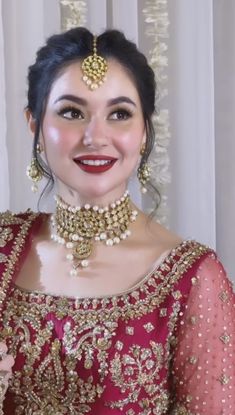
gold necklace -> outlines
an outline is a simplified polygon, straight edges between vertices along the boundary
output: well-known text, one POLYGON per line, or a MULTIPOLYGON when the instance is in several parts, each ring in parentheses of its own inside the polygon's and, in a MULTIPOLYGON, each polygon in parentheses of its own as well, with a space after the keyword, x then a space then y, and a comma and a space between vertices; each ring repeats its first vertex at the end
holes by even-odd
POLYGON ((78 274, 77 268, 81 267, 86 267, 90 265, 88 259, 92 252, 95 241, 100 241, 104 243, 108 246, 112 246, 119 243, 123 240, 130 236, 131 232, 128 228, 131 222, 135 221, 138 214, 136 210, 131 210, 129 193, 127 190, 122 197, 109 205, 105 207, 91 206, 87 204, 83 206, 71 206, 64 201, 59 196, 55 196, 56 204, 56 211, 51 220, 52 226, 55 231, 51 236, 52 240, 63 245, 71 251, 66 257, 73 264, 70 273, 73 277, 78 274))

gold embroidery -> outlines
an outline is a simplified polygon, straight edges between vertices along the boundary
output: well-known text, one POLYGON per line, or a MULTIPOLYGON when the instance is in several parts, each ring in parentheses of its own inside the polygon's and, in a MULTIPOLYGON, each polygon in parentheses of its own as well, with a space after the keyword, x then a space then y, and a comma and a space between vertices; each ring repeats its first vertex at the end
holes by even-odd
POLYGON ((178 290, 176 292, 175 290, 172 294, 173 298, 177 300, 179 300, 182 296, 181 292, 178 290))
POLYGON ((192 286, 193 284, 194 286, 198 284, 198 277, 192 277, 191 282, 192 282, 192 286))
POLYGON ((3 263, 7 261, 7 256, 4 254, 0 253, 0 263, 3 263))
POLYGON ((2 277, 0 295, 0 312, 3 303, 4 303, 7 291, 13 275, 15 270, 15 266, 17 262, 21 252, 24 246, 26 236, 33 222, 37 218, 38 214, 32 212, 28 212, 29 214, 27 220, 23 220, 14 215, 10 212, 5 212, 0 215, 0 224, 2 225, 7 224, 5 225, 14 224, 21 224, 20 229, 14 241, 14 244, 10 253, 7 258, 7 265, 7 269, 3 272, 2 277))
MULTIPOLYGON (((18 217, 18 216, 13 214, 13 213, 8 210, 8 211, 0 213, 0 226, 11 225, 17 225, 25 223, 23 219, 18 217)), ((30 210, 26 212, 30 213, 30 210)))
POLYGON ((175 408, 173 409, 172 414, 173 415, 195 415, 197 414, 193 413, 187 409, 184 405, 180 404, 177 404, 175 408))
POLYGON ((122 350, 124 345, 123 346, 123 342, 119 341, 117 341, 115 345, 115 348, 120 351, 122 350))
POLYGON ((128 326, 126 328, 126 334, 130 335, 134 335, 134 327, 128 326))
POLYGON ((180 308, 180 303, 174 303, 172 312, 169 317, 168 326, 169 330, 165 345, 160 344, 150 340, 148 348, 135 344, 130 347, 128 353, 123 355, 116 353, 114 358, 111 362, 110 372, 112 375, 112 381, 120 390, 121 394, 125 396, 122 400, 108 402, 105 404, 111 408, 123 410, 125 406, 133 402, 138 402, 139 407, 144 410, 141 414, 148 414, 154 408, 155 414, 164 415, 169 408, 169 394, 165 387, 166 379, 160 380, 159 372, 162 368, 169 369, 170 355, 170 345, 178 315, 180 308), (144 390, 146 398, 140 398, 144 390))
POLYGON ((8 227, 6 228, 0 227, 0 247, 5 247, 8 242, 13 239, 13 234, 11 230, 12 229, 8 227))
POLYGON ((220 300, 225 303, 227 303, 229 298, 228 292, 225 290, 223 291, 219 294, 219 296, 220 300))
POLYGON ((160 316, 162 317, 166 317, 167 315, 167 308, 161 308, 160 311, 160 316))
POLYGON ((226 385, 228 384, 230 380, 228 376, 224 374, 222 374, 219 379, 219 380, 222 385, 226 385))
POLYGON ((154 341, 150 341, 150 348, 144 348, 136 344, 130 347, 128 354, 121 355, 117 352, 111 362, 110 371, 115 386, 119 388, 122 394, 128 392, 128 396, 121 400, 115 401, 106 404, 107 406, 121 410, 129 403, 137 402, 143 406, 141 407, 146 407, 146 401, 144 402, 139 400, 139 396, 143 388, 150 397, 152 401, 161 399, 161 404, 168 403, 168 396, 166 392, 164 395, 164 385, 157 385, 156 379, 159 379, 159 371, 164 365, 164 352, 162 344, 155 343, 154 341), (160 397, 158 391, 162 390, 162 394, 160 397))
POLYGON ((194 365, 195 364, 196 364, 198 359, 197 358, 196 356, 190 356, 192 357, 188 357, 190 358, 188 359, 190 364, 194 365))
MULTIPOLYGON (((62 414, 67 414, 68 408, 73 413, 85 414, 91 410, 90 404, 94 402, 100 397, 104 390, 104 386, 94 381, 93 376, 88 376, 87 379, 81 379, 77 370, 77 361, 82 359, 83 350, 87 359, 89 352, 89 348, 84 347, 87 335, 80 342, 81 349, 77 344, 71 348, 71 338, 65 335, 62 343, 57 339, 53 340, 48 351, 45 355, 45 348, 48 348, 49 342, 53 336, 54 325, 50 320, 44 329, 38 331, 34 345, 29 337, 29 333, 27 327, 26 322, 30 322, 32 327, 37 327, 40 317, 35 315, 34 318, 29 314, 24 317, 22 317, 18 324, 16 339, 13 348, 15 354, 18 347, 24 355, 26 360, 23 371, 16 371, 10 385, 10 391, 16 394, 15 402, 17 406, 16 414, 20 415, 32 410, 40 414, 51 414, 57 411, 62 414), (65 360, 65 366, 61 360, 63 346, 69 350, 65 360), (39 362, 38 366, 33 369, 36 362, 39 362), (23 378, 23 382, 19 381, 23 378)), ((102 361, 102 356, 98 355, 98 360, 102 361)), ((96 334, 101 332, 95 328, 96 334)))
MULTIPOLYGON (((116 336, 120 321, 124 326, 123 330, 130 335, 134 335, 133 319, 139 319, 156 309, 174 289, 174 286, 202 252, 198 245, 192 242, 182 246, 164 261, 166 266, 158 268, 155 273, 144 280, 136 289, 118 296, 94 299, 78 300, 67 298, 60 298, 38 293, 29 293, 17 288, 12 288, 7 307, 3 314, 4 327, 13 327, 13 333, 5 333, 9 341, 9 352, 16 356, 20 352, 24 359, 23 367, 15 372, 10 384, 9 390, 15 397, 17 407, 16 414, 33 413, 43 415, 58 413, 63 414, 72 413, 82 415, 92 411, 92 405, 105 391, 107 378, 114 388, 125 394, 122 399, 110 402, 103 397, 105 406, 115 409, 124 409, 129 403, 136 402, 145 414, 154 407, 157 415, 166 413, 169 407, 169 396, 165 377, 161 382, 159 372, 163 367, 167 371, 170 359, 170 346, 180 306, 180 302, 174 301, 173 310, 167 321, 168 331, 168 338, 164 346, 148 338, 146 347, 135 344, 131 345, 125 344, 126 339, 132 340, 128 335, 120 339, 116 336), (179 257, 176 263, 173 257, 177 252, 179 257), (182 252, 185 248, 191 247, 187 253, 182 252), (170 272, 161 271, 168 266, 170 272)), ((22 249, 24 239, 28 229, 28 225, 22 231, 18 252, 22 249)), ((11 268, 3 275, 8 285, 12 272, 11 268)), ((147 334, 143 332, 146 339, 147 334)))
POLYGON ((145 329, 147 333, 149 333, 154 330, 154 327, 152 323, 150 322, 147 323, 143 325, 145 326, 143 326, 145 329))
POLYGON ((220 336, 220 340, 225 344, 228 344, 230 340, 230 334, 229 336, 226 332, 224 333, 220 336))

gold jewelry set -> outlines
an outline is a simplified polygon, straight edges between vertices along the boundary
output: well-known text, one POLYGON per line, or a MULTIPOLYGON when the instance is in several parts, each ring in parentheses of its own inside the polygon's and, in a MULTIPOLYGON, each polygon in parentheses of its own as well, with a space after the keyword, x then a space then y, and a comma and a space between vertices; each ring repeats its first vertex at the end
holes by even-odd
MULTIPOLYGON (((131 209, 130 204, 130 198, 127 191, 119 200, 106 207, 102 207, 86 205, 82 207, 77 206, 73 207, 64 202, 60 197, 56 196, 56 213, 52 217, 52 226, 55 231, 51 236, 53 240, 65 246, 70 250, 66 258, 72 263, 71 275, 77 276, 79 267, 87 267, 89 263, 88 259, 92 252, 95 241, 101 241, 108 246, 112 246, 127 238, 130 234, 129 226, 131 222, 136 221, 137 211, 131 209)), ((93 53, 86 58, 82 63, 83 80, 91 90, 95 90, 105 82, 108 66, 106 60, 97 54, 97 38, 94 36, 93 47, 93 53)), ((43 177, 43 172, 35 157, 33 157, 30 165, 27 169, 27 175, 33 182, 32 190, 35 192, 38 188, 38 183, 43 177)), ((141 184, 141 191, 146 194, 145 186, 150 177, 150 170, 146 162, 139 165, 137 176, 141 184)), ((37 147, 37 154, 41 154, 43 150, 39 144, 37 147)), ((145 150, 145 143, 141 149, 140 153, 143 157, 145 150)))
POLYGON ((56 210, 51 220, 52 227, 55 232, 51 234, 51 239, 58 243, 63 245, 70 251, 66 257, 72 264, 72 268, 70 272, 71 276, 77 276, 79 267, 86 268, 89 264, 88 259, 91 255, 94 248, 94 242, 101 242, 109 246, 117 245, 131 235, 131 231, 128 229, 130 224, 135 221, 138 214, 137 210, 132 210, 128 191, 126 191, 122 197, 118 200, 106 207, 92 206, 86 203, 83 207, 77 206, 71 206, 64 202, 61 197, 55 195, 56 205, 56 210))

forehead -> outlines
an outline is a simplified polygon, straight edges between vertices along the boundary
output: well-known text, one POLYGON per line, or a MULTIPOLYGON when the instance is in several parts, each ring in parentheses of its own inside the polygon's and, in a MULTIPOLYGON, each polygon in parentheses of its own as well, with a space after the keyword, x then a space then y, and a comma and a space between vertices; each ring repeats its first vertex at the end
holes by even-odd
POLYGON ((55 101, 60 95, 71 94, 86 97, 87 100, 91 99, 92 101, 96 99, 104 100, 108 100, 117 96, 128 96, 135 100, 139 104, 139 97, 137 89, 133 80, 127 69, 114 59, 108 59, 108 68, 105 81, 98 89, 91 91, 82 79, 83 75, 81 68, 81 62, 79 61, 73 63, 66 67, 59 75, 54 82, 51 89, 48 102, 55 101))

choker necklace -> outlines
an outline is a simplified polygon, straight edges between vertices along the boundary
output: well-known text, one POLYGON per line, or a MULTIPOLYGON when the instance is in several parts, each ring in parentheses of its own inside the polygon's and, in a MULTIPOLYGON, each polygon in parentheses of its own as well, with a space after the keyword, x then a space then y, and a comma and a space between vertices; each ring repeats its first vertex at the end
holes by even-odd
POLYGON ((124 240, 132 233, 128 228, 131 222, 135 221, 138 214, 136 210, 131 210, 129 193, 127 190, 121 198, 108 206, 104 207, 86 205, 82 206, 71 206, 64 201, 60 196, 55 196, 56 204, 56 211, 51 218, 52 226, 55 231, 51 236, 52 240, 63 245, 71 251, 66 257, 73 264, 70 273, 73 277, 78 274, 77 268, 81 267, 87 267, 89 263, 88 259, 92 252, 95 241, 101 241, 108 246, 112 246, 119 243, 124 240))

